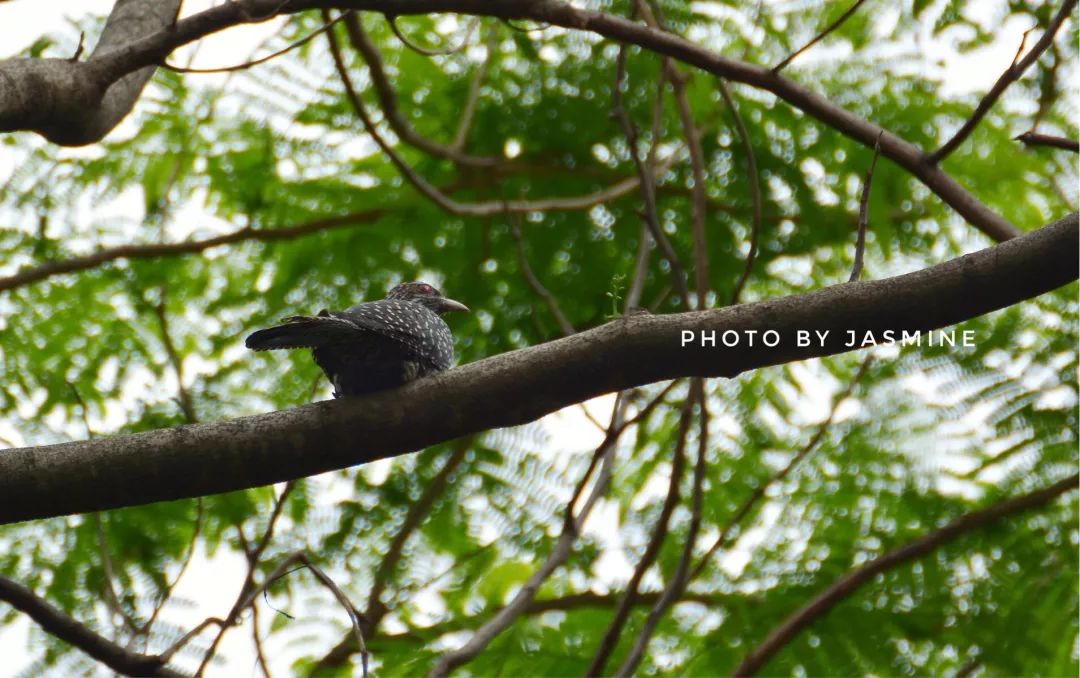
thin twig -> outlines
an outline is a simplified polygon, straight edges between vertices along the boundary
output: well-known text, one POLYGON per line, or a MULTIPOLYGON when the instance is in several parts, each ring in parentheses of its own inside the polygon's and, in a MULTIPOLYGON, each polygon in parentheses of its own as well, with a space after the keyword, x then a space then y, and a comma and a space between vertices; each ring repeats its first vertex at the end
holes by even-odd
POLYGON ((835 30, 856 12, 866 0, 856 0, 856 2, 850 7, 832 23, 808 42, 783 60, 771 69, 774 74, 779 72, 801 54, 810 48, 822 39, 835 30))
POLYGON ((869 199, 873 175, 880 150, 880 134, 878 142, 875 144, 871 163, 865 174, 860 200, 857 239, 853 267, 848 282, 853 282, 860 279, 863 267, 866 233, 868 226, 869 199))
POLYGON ((872 355, 868 354, 845 387, 832 401, 830 410, 825 420, 819 424, 815 432, 804 446, 797 451, 784 467, 755 488, 751 494, 729 519, 712 545, 701 558, 690 574, 689 581, 699 578, 713 556, 728 540, 735 532, 742 521, 765 495, 771 485, 783 480, 821 441, 832 425, 842 403, 850 397, 872 362, 872 355))
MULTIPOLYGON (((929 164, 937 164, 955 150, 972 132, 1008 86, 1021 77, 1026 70, 1031 66, 1052 43, 1056 33, 1076 5, 1077 0, 1065 0, 1057 14, 1053 18, 1040 39, 1023 59, 1020 59, 1024 46, 1023 40, 1013 61, 978 104, 974 112, 954 135, 937 150, 925 158, 929 164)), ((1023 36, 1026 41, 1027 33, 1023 36)))
POLYGON ((464 147, 471 129, 478 103, 482 84, 487 77, 497 49, 497 35, 494 29, 487 31, 486 48, 486 54, 470 81, 460 119, 449 147, 453 151, 461 153, 464 147))
POLYGON ((244 70, 267 62, 285 54, 311 41, 319 35, 331 29, 335 24, 343 19, 349 13, 347 12, 334 19, 325 23, 314 31, 281 49, 259 58, 242 63, 224 67, 204 68, 194 68, 174 65, 163 59, 160 65, 167 70, 179 73, 190 74, 200 74, 223 73, 244 70))
POLYGON ((704 496, 704 482, 706 471, 706 457, 708 446, 708 413, 703 378, 691 379, 689 401, 699 406, 699 431, 698 450, 694 469, 691 504, 691 519, 682 553, 675 570, 667 586, 651 610, 636 638, 629 653, 616 673, 620 677, 630 676, 636 671, 656 627, 670 608, 681 596, 689 580, 690 563, 701 525, 704 496))
POLYGON ((1048 146, 1077 153, 1080 153, 1080 141, 1064 137, 1045 134, 1028 131, 1014 138, 1016 140, 1028 146, 1048 146))
POLYGON ((459 45, 436 48, 427 48, 417 45, 403 35, 397 23, 397 15, 387 14, 386 18, 393 34, 400 40, 405 47, 424 56, 444 56, 453 54, 461 51, 467 46, 468 42, 479 23, 479 17, 473 17, 467 25, 459 45))
POLYGON ((636 601, 640 584, 645 574, 655 561, 667 536, 670 518, 679 501, 679 486, 683 476, 686 461, 685 447, 692 417, 693 399, 688 397, 685 401, 681 412, 672 459, 668 490, 645 550, 639 559, 625 590, 621 595, 619 604, 585 672, 586 677, 604 675, 604 667, 622 635, 623 628, 636 601))
POLYGON ((638 182, 644 205, 642 216, 662 254, 668 260, 674 282, 684 306, 690 308, 689 294, 685 272, 670 243, 659 224, 655 198, 655 176, 651 168, 642 161, 638 149, 638 134, 623 105, 622 91, 626 81, 626 47, 621 43, 616 61, 616 77, 613 92, 612 114, 618 121, 626 139, 629 151, 639 178, 638 182))
POLYGON ((561 309, 556 299, 536 276, 528 262, 524 250, 523 241, 518 221, 518 215, 507 214, 507 221, 516 246, 516 251, 519 267, 529 286, 541 299, 558 324, 563 336, 569 336, 575 334, 576 330, 561 309))
MULTIPOLYGON (((635 190, 640 185, 640 179, 636 177, 627 178, 609 187, 587 195, 569 198, 552 198, 533 201, 493 201, 485 203, 460 203, 449 197, 417 174, 381 135, 353 85, 333 31, 327 31, 327 36, 335 66, 346 92, 347 97, 368 134, 405 179, 420 193, 445 211, 458 216, 492 216, 504 212, 523 213, 542 211, 575 211, 589 208, 622 196, 635 190)), ((661 163, 666 168, 676 158, 674 153, 661 163)))
POLYGON ((165 305, 166 291, 162 286, 158 303, 152 306, 156 317, 167 357, 176 377, 179 401, 186 423, 191 424, 197 423, 198 419, 191 395, 184 383, 183 361, 176 348, 172 338, 165 305))
POLYGON ((723 79, 718 79, 718 88, 732 115, 736 131, 740 139, 747 157, 747 173, 752 209, 750 244, 743 270, 738 279, 732 293, 730 304, 735 305, 739 303, 741 294, 750 276, 759 246, 762 217, 762 205, 756 159, 749 134, 727 85, 723 79))
MULTIPOLYGON (((439 657, 428 674, 429 678, 440 678, 446 676, 454 669, 469 661, 485 648, 495 637, 511 625, 532 603, 541 584, 559 567, 566 561, 583 526, 595 504, 605 492, 610 481, 618 439, 608 436, 597 451, 605 459, 591 493, 577 516, 564 524, 560 537, 545 561, 522 586, 511 602, 478 628, 468 642, 460 648, 444 654, 439 657)), ((614 407, 610 429, 621 426, 625 399, 619 396, 614 407)), ((570 513, 577 500, 576 495, 567 506, 570 513)), ((592 472, 591 467, 586 476, 592 472)))
MULTIPOLYGON (((446 146, 422 136, 415 131, 401 112, 395 90, 384 68, 382 57, 364 29, 359 15, 354 12, 347 12, 344 24, 349 43, 360 55, 366 64, 371 82, 383 114, 390 127, 398 137, 410 145, 434 156, 447 159, 459 165, 474 167, 502 167, 509 163, 499 156, 475 156, 464 153, 453 144, 446 146)), ((481 76, 479 73, 475 79, 477 95, 481 76)), ((458 133, 462 131, 462 125, 459 121, 458 133)), ((486 70, 487 61, 479 70, 486 70)), ((329 12, 324 12, 324 19, 329 17, 329 12)), ((463 112, 462 123, 468 117, 463 112)), ((468 111, 468 101, 463 111, 468 111)), ((494 49, 488 55, 490 59, 494 49)))
POLYGON ((749 676, 756 673, 782 648, 802 630, 829 611, 832 607, 879 574, 928 554, 940 547, 968 533, 1018 513, 1044 506, 1058 497, 1077 488, 1080 476, 1075 474, 1045 488, 962 515, 940 529, 934 530, 884 554, 861 566, 850 571, 789 616, 768 634, 766 638, 749 652, 733 672, 733 676, 749 676))
MULTIPOLYGON (((237 623, 241 612, 251 603, 250 593, 254 587, 254 576, 260 560, 273 536, 275 527, 287 499, 296 485, 296 481, 289 481, 285 485, 281 494, 277 499, 266 527, 257 545, 249 549, 245 543, 244 547, 249 566, 239 594, 226 618, 219 625, 219 631, 206 651, 195 676, 202 676, 227 630, 237 623)), ((241 539, 244 539, 243 529, 238 529, 241 539)), ((273 579, 268 577, 267 582, 273 579)), ((206 626, 205 622, 200 626, 206 626)))

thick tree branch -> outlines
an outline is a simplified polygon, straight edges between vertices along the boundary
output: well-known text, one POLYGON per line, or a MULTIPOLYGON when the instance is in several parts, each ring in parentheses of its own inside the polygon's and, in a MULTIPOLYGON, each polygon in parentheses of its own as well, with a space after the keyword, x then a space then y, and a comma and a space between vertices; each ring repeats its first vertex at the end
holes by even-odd
MULTIPOLYGON (((250 21, 255 16, 320 8, 356 9, 401 15, 442 12, 453 12, 510 19, 529 19, 573 29, 590 31, 613 40, 637 45, 695 66, 720 77, 754 86, 769 91, 831 127, 871 148, 882 129, 833 103, 827 98, 765 68, 722 56, 680 37, 602 12, 577 8, 561 0, 502 0, 495 4, 487 0, 293 0, 282 5, 280 0, 248 0, 224 3, 179 21, 173 27, 135 41, 98 62, 91 76, 111 81, 141 67, 158 63, 174 49, 231 26, 250 21)), ((1020 234, 1016 227, 975 198, 934 164, 926 161, 927 156, 911 143, 887 132, 882 136, 882 154, 906 169, 974 226, 1000 242, 1020 234)), ((7 123, 6 112, 0 106, 0 130, 25 129, 7 123)))
POLYGON ((1058 288, 1077 279, 1078 218, 1075 213, 1022 237, 924 270, 885 279, 842 284, 811 293, 714 310, 664 315, 633 314, 573 336, 489 358, 380 394, 313 404, 273 413, 178 428, 0 452, 0 523, 114 508, 255 487, 394 456, 474 432, 520 424, 597 395, 682 376, 731 377, 751 369, 851 351, 847 331, 872 332, 929 330, 952 325, 1058 288), (799 346, 795 331, 830 330, 825 342, 799 346), (726 349, 718 340, 726 330, 742 336, 739 346, 726 349), (701 332, 717 332, 717 346, 702 346, 701 332), (764 347, 761 332, 776 331, 776 346, 764 347), (694 339, 683 346, 684 332, 693 332, 694 339), (750 331, 759 339, 749 345, 750 331))
POLYGON ((99 64, 109 60, 133 40, 146 36, 160 36, 172 26, 180 6, 180 0, 163 0, 156 2, 141 0, 117 0, 103 30, 97 46, 85 63, 72 59, 0 59, 0 131, 26 130, 35 131, 54 143, 73 146, 89 144, 100 140, 130 112, 155 69, 151 60, 119 72, 99 68, 99 64))
POLYGON ((750 652, 733 672, 734 676, 749 676, 760 670, 768 660, 798 633, 868 581, 883 572, 925 555, 965 534, 1015 514, 1045 505, 1060 496, 1077 488, 1080 476, 1075 474, 1048 487, 963 515, 944 526, 880 556, 860 567, 849 572, 799 609, 772 631, 764 641, 750 652))
MULTIPOLYGON (((98 110, 105 87, 125 76, 161 62, 174 49, 235 25, 265 18, 280 12, 296 12, 316 8, 337 8, 375 11, 400 15, 439 12, 454 12, 511 19, 531 19, 568 28, 591 31, 613 40, 635 44, 698 67, 717 76, 765 89, 842 133, 871 147, 882 129, 800 85, 759 66, 720 56, 683 38, 602 12, 580 9, 559 0, 503 0, 499 3, 477 0, 295 0, 282 4, 281 0, 246 0, 224 3, 176 22, 173 26, 125 43, 82 63, 63 60, 10 60, 0 63, 0 131, 34 130, 60 143, 90 143, 105 132, 83 133, 71 137, 70 118, 89 119, 85 111, 98 110)), ((910 172, 969 222, 996 240, 1005 240, 1020 234, 1016 227, 981 203, 928 159, 916 146, 887 132, 882 139, 882 154, 910 172)), ((114 125, 130 108, 134 96, 118 115, 103 116, 114 125)))
POLYGON ((0 577, 0 599, 25 613, 48 633, 67 642, 116 672, 128 675, 155 676, 178 676, 183 675, 166 668, 164 658, 135 653, 100 635, 36 595, 29 589, 5 577, 0 577))

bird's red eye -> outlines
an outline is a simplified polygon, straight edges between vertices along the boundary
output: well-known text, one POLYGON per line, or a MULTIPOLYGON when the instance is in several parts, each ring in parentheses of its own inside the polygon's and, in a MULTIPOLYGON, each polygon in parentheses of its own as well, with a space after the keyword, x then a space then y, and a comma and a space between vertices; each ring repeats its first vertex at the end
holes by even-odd
POLYGON ((422 293, 426 294, 430 294, 432 291, 432 289, 430 285, 424 284, 421 288, 422 293))

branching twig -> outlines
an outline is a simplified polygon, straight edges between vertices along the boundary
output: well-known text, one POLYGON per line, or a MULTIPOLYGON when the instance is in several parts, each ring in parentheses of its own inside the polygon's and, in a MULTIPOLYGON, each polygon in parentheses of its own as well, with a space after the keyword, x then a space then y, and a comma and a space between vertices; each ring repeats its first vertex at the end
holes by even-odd
MULTIPOLYGON (((428 674, 429 678, 442 678, 455 668, 469 661, 485 648, 495 637, 507 628, 526 611, 543 582, 569 557, 574 543, 595 504, 606 491, 611 476, 618 439, 609 435, 598 449, 596 457, 602 457, 604 461, 592 491, 578 515, 565 523, 557 543, 545 561, 522 586, 511 602, 478 628, 468 642, 460 648, 444 654, 439 657, 428 674)), ((621 426, 625 399, 620 397, 615 404, 610 428, 615 429, 621 426)), ((568 505, 567 510, 571 514, 578 498, 575 494, 568 505)), ((591 465, 586 477, 592 473, 591 465)))
POLYGON ((880 136, 879 143, 875 145, 871 163, 864 176, 863 185, 860 200, 860 205, 858 221, 858 229, 853 268, 849 278, 849 283, 860 279, 863 267, 866 234, 868 223, 869 199, 873 175, 880 149, 880 136))
POLYGON ((691 519, 682 553, 676 568, 667 586, 653 607, 616 675, 622 677, 630 676, 634 673, 657 626, 670 608, 680 597, 690 579, 689 574, 690 563, 701 525, 708 442, 708 412, 703 379, 697 378, 691 380, 688 402, 697 404, 700 408, 698 450, 694 469, 691 505, 691 519))
POLYGON ((693 581, 699 577, 715 553, 724 545, 739 526, 742 521, 765 495, 770 486, 783 480, 822 440, 835 419, 841 404, 850 397, 872 361, 872 356, 868 355, 862 362, 845 388, 833 399, 831 408, 826 418, 818 427, 807 443, 797 451, 784 467, 755 488, 751 494, 729 519, 712 545, 701 558, 690 574, 689 580, 693 581))
POLYGON ((772 68, 772 73, 778 73, 800 55, 836 29, 858 10, 865 0, 856 0, 852 6, 850 7, 832 23, 808 42, 772 68))
POLYGON ((272 53, 259 58, 242 63, 224 67, 206 68, 197 68, 173 65, 164 59, 160 65, 164 68, 174 72, 188 74, 200 74, 223 73, 244 70, 267 62, 285 54, 311 41, 324 32, 328 31, 349 13, 341 15, 334 19, 327 22, 309 34, 272 53))
MULTIPOLYGON (((272 538, 277 521, 280 516, 286 500, 296 485, 296 481, 289 481, 276 501, 264 532, 256 546, 249 550, 245 547, 245 554, 248 560, 248 570, 240 592, 226 618, 218 624, 219 630, 205 653, 195 676, 201 676, 205 671, 224 635, 230 627, 236 624, 241 613, 274 578, 269 576, 262 586, 253 593, 255 573, 261 558, 272 538)), ((204 627, 214 622, 208 619, 199 626, 204 627)), ((241 538, 245 537, 243 531, 238 529, 241 538)))
MULTIPOLYGON (((505 164, 505 160, 496 156, 474 156, 461 152, 464 141, 463 131, 467 132, 466 120, 471 118, 468 105, 471 100, 475 108, 473 93, 474 86, 470 84, 470 91, 458 130, 462 143, 457 145, 458 135, 448 147, 420 135, 412 127, 401 113, 396 93, 385 71, 381 55, 364 30, 359 16, 354 12, 346 12, 344 24, 347 36, 351 45, 361 56, 367 66, 372 85, 387 123, 397 136, 410 145, 434 156, 447 159, 459 165, 473 167, 495 167, 505 164)), ((478 96, 480 81, 492 56, 492 49, 473 82, 478 96)), ((324 19, 330 15, 324 12, 324 19)))
POLYGON ((732 115, 736 131, 740 139, 747 157, 747 172, 752 208, 752 217, 750 239, 750 244, 743 270, 738 279, 732 293, 730 305, 738 304, 742 292, 750 276, 756 257, 759 245, 762 217, 762 205, 756 160, 751 140, 735 102, 724 79, 718 79, 718 88, 732 115))
POLYGON ((1008 86, 1021 77, 1026 70, 1031 66, 1052 43, 1056 33, 1076 5, 1077 0, 1065 0, 1060 9, 1050 22, 1040 39, 1023 59, 1020 58, 1024 47, 1023 40, 1013 61, 978 104, 974 112, 955 134, 937 150, 925 158, 929 164, 937 164, 955 150, 972 132, 1008 86))
MULTIPOLYGON (((641 181, 637 178, 628 178, 612 186, 587 195, 569 198, 552 198, 534 201, 494 201, 486 203, 458 203, 418 175, 380 134, 353 85, 333 31, 327 31, 327 36, 336 68, 350 102, 365 129, 389 160, 415 189, 445 211, 458 216, 491 216, 505 212, 520 213, 562 210, 574 211, 588 208, 622 196, 636 189, 641 181)), ((674 154, 667 159, 668 163, 674 160, 674 154)))
POLYGON ((636 566, 610 622, 585 673, 586 677, 603 675, 605 664, 616 647, 632 608, 636 602, 639 586, 645 574, 655 561, 667 536, 670 518, 680 498, 679 485, 682 480, 685 464, 685 446, 692 418, 693 398, 688 397, 685 401, 681 412, 671 466, 668 490, 648 543, 636 566))
POLYGON ((733 672, 734 676, 750 676, 759 671, 771 658, 803 629, 825 614, 835 605, 856 591, 859 587, 880 574, 924 555, 968 533, 1018 513, 1043 506, 1077 487, 1080 476, 1075 474, 1045 488, 974 511, 958 517, 942 528, 932 531, 878 557, 846 574, 785 619, 757 646, 751 650, 733 672))

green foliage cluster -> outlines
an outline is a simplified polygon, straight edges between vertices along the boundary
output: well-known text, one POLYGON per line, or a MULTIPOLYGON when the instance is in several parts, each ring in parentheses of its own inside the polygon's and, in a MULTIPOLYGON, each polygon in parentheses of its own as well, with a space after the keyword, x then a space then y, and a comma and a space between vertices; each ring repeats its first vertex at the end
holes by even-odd
MULTIPOLYGON (((323 39, 266 64, 223 77, 159 72, 130 120, 98 147, 66 152, 24 135, 3 139, 14 169, 0 188, 3 273, 122 244, 200 239, 245 228, 265 232, 346 214, 379 215, 283 241, 252 239, 183 256, 124 260, 0 293, 0 434, 16 443, 38 444, 241 416, 327 398, 330 391, 305 353, 253 355, 241 348, 244 333, 291 313, 345 307, 403 280, 428 279, 477 311, 471 319, 452 318, 461 363, 559 337, 559 326, 524 278, 509 218, 451 216, 418 194, 364 133, 345 96, 323 39)), ((981 505, 1036 489, 1075 471, 1077 442, 1077 287, 969 322, 977 348, 907 348, 877 357, 814 449, 782 482, 776 482, 659 627, 640 672, 708 676, 728 671, 782 619, 853 567, 981 505)), ((1078 515, 1072 498, 997 524, 879 576, 795 638, 767 667, 768 673, 806 675, 899 674, 1076 675, 1078 515)), ((482 20, 468 51, 428 58, 401 46, 382 17, 364 16, 364 24, 382 55, 404 116, 419 135, 447 144, 453 138, 472 80, 488 59, 465 151, 506 159, 496 169, 461 168, 398 141, 383 122, 380 128, 415 172, 462 203, 578 196, 602 189, 634 174, 626 141, 610 114, 617 48, 586 33, 482 20)), ((564 505, 588 461, 546 425, 478 435, 405 549, 383 599, 392 612, 368 643, 378 675, 416 675, 504 605, 551 550, 561 528, 564 505)), ((16 579, 77 618, 122 641, 132 634, 106 602, 110 586, 126 614, 144 622, 188 559, 241 553, 265 529, 276 493, 263 489, 0 528, 0 574, 16 579)), ((802 292, 841 282, 851 267, 859 191, 872 152, 762 91, 733 87, 754 147, 764 199, 760 249, 744 302, 802 292)), ((618 538, 585 531, 569 560, 540 588, 540 600, 593 592, 602 602, 523 616, 464 669, 472 675, 571 675, 584 671, 660 512, 686 386, 680 385, 622 441, 608 498, 618 538)), ((787 75, 926 149, 939 145, 968 115, 979 97, 946 95, 942 73, 927 73, 913 37, 956 41, 964 52, 992 43, 995 31, 970 18, 973 2, 869 2, 849 22, 787 69, 787 75)), ((853 355, 763 370, 707 385, 711 422, 701 544, 707 545, 748 497, 802 449, 863 358, 853 355)), ((378 564, 407 512, 454 451, 453 441, 387 464, 300 481, 259 571, 264 575, 296 548, 312 554, 359 606, 366 601, 378 564)), ((1074 209, 1076 173, 1055 151, 1027 149, 1010 139, 1029 127, 1037 103, 1075 71, 1076 21, 1070 21, 1056 44, 943 167, 990 207, 1027 230, 1074 209)), ((632 192, 587 210, 522 214, 522 255, 577 329, 602 324, 632 275, 640 232, 640 193, 632 192)), ((726 304, 746 258, 751 215, 745 155, 714 80, 695 72, 686 87, 707 162, 709 305, 726 304)), ((865 278, 921 268, 988 244, 911 176, 882 160, 874 176, 865 278)), ((670 28, 737 59, 774 64, 843 11, 848 3, 689 3, 661 2, 670 28)), ((626 107, 646 142, 682 155, 658 180, 658 216, 679 257, 692 270, 690 169, 674 98, 666 88, 655 141, 651 121, 661 64, 654 54, 628 49, 626 107)), ((270 599, 293 620, 260 604, 270 646, 306 670, 346 633, 345 615, 310 576, 296 572, 272 587, 270 599)), ((26 675, 92 672, 94 662, 35 629, 26 675)), ((655 592, 674 572, 690 522, 688 473, 670 533, 642 589, 655 592)), ((654 251, 643 299, 659 312, 679 310, 666 263, 654 251)), ((158 652, 191 628, 175 621, 188 600, 170 599, 144 644, 158 652)), ((420 42, 457 39, 442 17, 405 17, 398 23, 420 42)), ((1073 135, 1074 99, 1063 95, 1041 112, 1041 130, 1073 135)), ((1047 23, 1052 4, 1015 1, 996 16, 1047 23)), ((305 35, 322 23, 316 15, 291 18, 267 50, 305 35)), ((345 50, 370 111, 380 110, 358 54, 345 50)), ((42 37, 30 53, 69 54, 73 36, 42 37)), ((615 655, 625 654, 649 607, 637 606, 615 655)), ((194 669, 207 643, 204 636, 176 659, 194 669)), ((625 16, 627 1, 589 3, 625 16)), ((634 412, 663 386, 635 393, 634 412)), ((2 608, 1 625, 19 616, 2 608)))

